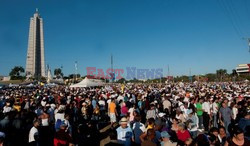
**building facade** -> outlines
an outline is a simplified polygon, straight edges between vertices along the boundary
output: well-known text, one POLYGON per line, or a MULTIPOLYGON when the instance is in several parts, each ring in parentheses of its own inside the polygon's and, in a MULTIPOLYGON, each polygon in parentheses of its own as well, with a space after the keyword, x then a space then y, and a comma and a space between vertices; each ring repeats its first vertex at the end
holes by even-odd
POLYGON ((239 64, 236 68, 237 75, 238 74, 250 74, 250 64, 239 64))
POLYGON ((34 15, 30 19, 29 35, 28 42, 27 56, 26 63, 26 73, 27 77, 34 77, 36 78, 45 77, 45 65, 44 46, 43 25, 43 20, 40 16, 37 9, 34 15))

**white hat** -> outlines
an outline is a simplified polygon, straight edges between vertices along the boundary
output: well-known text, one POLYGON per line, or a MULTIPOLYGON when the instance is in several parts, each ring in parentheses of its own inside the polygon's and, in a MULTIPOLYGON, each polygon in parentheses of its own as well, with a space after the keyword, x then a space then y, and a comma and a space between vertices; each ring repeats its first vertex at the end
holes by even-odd
POLYGON ((127 122, 128 122, 126 117, 124 117, 120 120, 120 124, 127 124, 127 122))
POLYGON ((56 107, 56 105, 54 104, 50 104, 51 107, 56 107))
POLYGON ((166 115, 165 113, 160 113, 158 114, 160 118, 161 117, 162 117, 166 115))

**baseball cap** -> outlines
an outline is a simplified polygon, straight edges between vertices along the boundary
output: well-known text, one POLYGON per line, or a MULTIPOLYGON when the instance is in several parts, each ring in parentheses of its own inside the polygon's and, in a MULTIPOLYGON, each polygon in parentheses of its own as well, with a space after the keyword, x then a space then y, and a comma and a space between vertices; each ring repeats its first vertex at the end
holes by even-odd
POLYGON ((162 133, 161 131, 161 137, 164 138, 170 138, 171 137, 168 133, 167 131, 163 131, 162 133))
POLYGON ((193 112, 192 109, 188 109, 187 112, 187 114, 191 114, 193 112))

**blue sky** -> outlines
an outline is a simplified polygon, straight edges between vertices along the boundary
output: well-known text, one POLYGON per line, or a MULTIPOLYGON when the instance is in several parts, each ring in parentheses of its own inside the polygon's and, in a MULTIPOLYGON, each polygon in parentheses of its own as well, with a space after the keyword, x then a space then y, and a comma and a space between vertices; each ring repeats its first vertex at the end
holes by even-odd
POLYGON ((45 57, 46 63, 50 65, 52 69, 63 66, 63 72, 67 75, 74 72, 74 62, 78 60, 78 72, 83 75, 86 74, 86 67, 94 67, 106 69, 110 67, 110 55, 113 54, 114 58, 114 68, 119 68, 134 67, 145 69, 163 68, 165 76, 167 73, 167 66, 169 65, 171 75, 188 75, 191 67, 191 74, 201 74, 212 73, 221 68, 227 69, 229 73, 239 64, 246 63, 250 63, 250 53, 248 53, 248 49, 247 42, 241 37, 250 37, 250 2, 246 0, 239 0, 235 1, 231 0, 73 0, 75 1, 63 0, 0 0, 0 75, 7 75, 16 64, 25 67, 28 41, 28 30, 30 17, 34 14, 36 8, 39 8, 40 14, 44 20, 45 57))

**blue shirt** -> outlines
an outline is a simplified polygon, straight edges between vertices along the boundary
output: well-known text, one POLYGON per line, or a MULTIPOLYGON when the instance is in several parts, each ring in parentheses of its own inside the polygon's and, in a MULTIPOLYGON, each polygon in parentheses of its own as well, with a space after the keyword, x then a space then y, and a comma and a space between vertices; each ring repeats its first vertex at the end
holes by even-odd
POLYGON ((124 128, 124 130, 121 126, 116 129, 117 133, 117 140, 126 146, 130 146, 131 144, 131 139, 133 136, 133 135, 132 131, 130 127, 124 128))
POLYGON ((140 135, 146 130, 144 125, 143 124, 139 122, 135 122, 133 125, 133 130, 135 138, 135 143, 137 144, 141 144, 140 135))
POLYGON ((92 104, 93 108, 96 108, 96 100, 92 100, 92 104))

